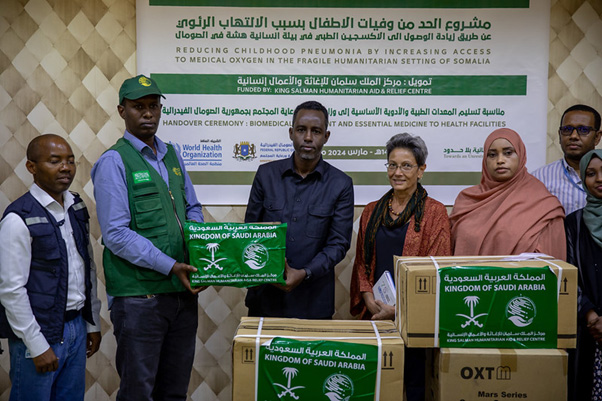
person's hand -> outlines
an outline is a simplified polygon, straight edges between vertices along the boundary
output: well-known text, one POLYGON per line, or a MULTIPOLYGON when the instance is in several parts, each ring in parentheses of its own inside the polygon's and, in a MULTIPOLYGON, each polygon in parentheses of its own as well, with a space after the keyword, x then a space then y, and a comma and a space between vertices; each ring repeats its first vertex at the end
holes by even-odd
POLYGON ((92 333, 87 333, 86 354, 87 358, 89 358, 99 350, 99 348, 101 341, 102 337, 100 332, 90 332, 92 333))
POLYGON ((379 309, 380 309, 378 313, 374 314, 373 313, 372 320, 394 320, 395 318, 395 306, 388 305, 379 300, 375 300, 375 302, 379 309))
POLYGON ((372 316, 376 315, 376 314, 380 313, 381 308, 379 306, 375 301, 374 296, 372 292, 362 292, 362 297, 366 306, 366 307, 372 316))
POLYGON ((276 287, 286 292, 290 292, 305 280, 306 274, 305 269, 295 269, 289 266, 285 260, 285 269, 284 273, 285 283, 284 285, 277 283, 274 284, 276 287))
POLYGON ((586 312, 585 317, 587 323, 587 327, 590 334, 595 341, 602 342, 602 321, 594 309, 590 309, 590 310, 586 312))
POLYGON ((602 319, 599 317, 594 318, 596 319, 592 319, 588 321, 587 326, 591 336, 597 341, 600 342, 602 339, 602 319))
POLYGON ((207 288, 207 286, 204 286, 193 289, 190 284, 189 273, 197 271, 197 268, 187 264, 178 262, 175 262, 170 272, 175 275, 182 283, 187 290, 194 294, 197 294, 207 288))
POLYGON ((33 358, 34 364, 38 373, 43 373, 52 372, 57 370, 59 365, 59 360, 56 356, 51 347, 49 347, 45 352, 38 356, 33 358))

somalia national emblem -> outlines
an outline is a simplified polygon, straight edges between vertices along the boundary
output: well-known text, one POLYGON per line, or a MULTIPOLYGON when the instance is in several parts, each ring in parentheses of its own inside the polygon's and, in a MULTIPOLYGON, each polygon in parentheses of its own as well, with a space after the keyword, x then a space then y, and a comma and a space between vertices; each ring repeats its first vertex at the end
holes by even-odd
POLYGON ((246 141, 241 142, 234 145, 234 158, 240 161, 252 160, 256 158, 256 149, 255 145, 246 141))

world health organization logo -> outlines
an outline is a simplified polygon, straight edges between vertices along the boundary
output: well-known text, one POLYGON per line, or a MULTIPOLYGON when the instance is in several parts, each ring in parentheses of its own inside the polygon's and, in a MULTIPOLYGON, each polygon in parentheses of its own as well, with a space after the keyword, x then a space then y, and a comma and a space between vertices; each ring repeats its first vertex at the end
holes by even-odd
POLYGON ((177 152, 177 153, 181 155, 182 151, 181 145, 178 143, 169 141, 169 144, 173 146, 177 152))
POLYGON ((252 160, 256 158, 256 149, 255 145, 247 141, 243 141, 234 145, 234 154, 233 158, 234 158, 240 161, 248 161, 252 160))

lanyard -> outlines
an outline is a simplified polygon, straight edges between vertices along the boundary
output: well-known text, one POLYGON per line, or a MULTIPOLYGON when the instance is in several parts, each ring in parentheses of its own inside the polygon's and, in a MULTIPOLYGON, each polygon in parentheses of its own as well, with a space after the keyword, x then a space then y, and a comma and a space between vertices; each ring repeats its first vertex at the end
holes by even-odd
POLYGON ((585 193, 585 191, 582 186, 578 185, 572 178, 568 172, 567 170, 568 170, 565 166, 561 166, 563 167, 563 171, 568 181, 579 190, 584 193, 585 193))

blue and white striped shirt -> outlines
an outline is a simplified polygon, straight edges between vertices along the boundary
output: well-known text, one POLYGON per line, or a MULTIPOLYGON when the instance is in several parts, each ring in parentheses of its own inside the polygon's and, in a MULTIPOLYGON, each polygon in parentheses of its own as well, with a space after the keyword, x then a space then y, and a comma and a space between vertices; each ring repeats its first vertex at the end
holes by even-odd
POLYGON ((586 194, 582 186, 581 177, 563 158, 535 170, 532 174, 544 184, 551 194, 556 196, 564 208, 566 216, 576 210, 583 208, 586 204, 586 194))

